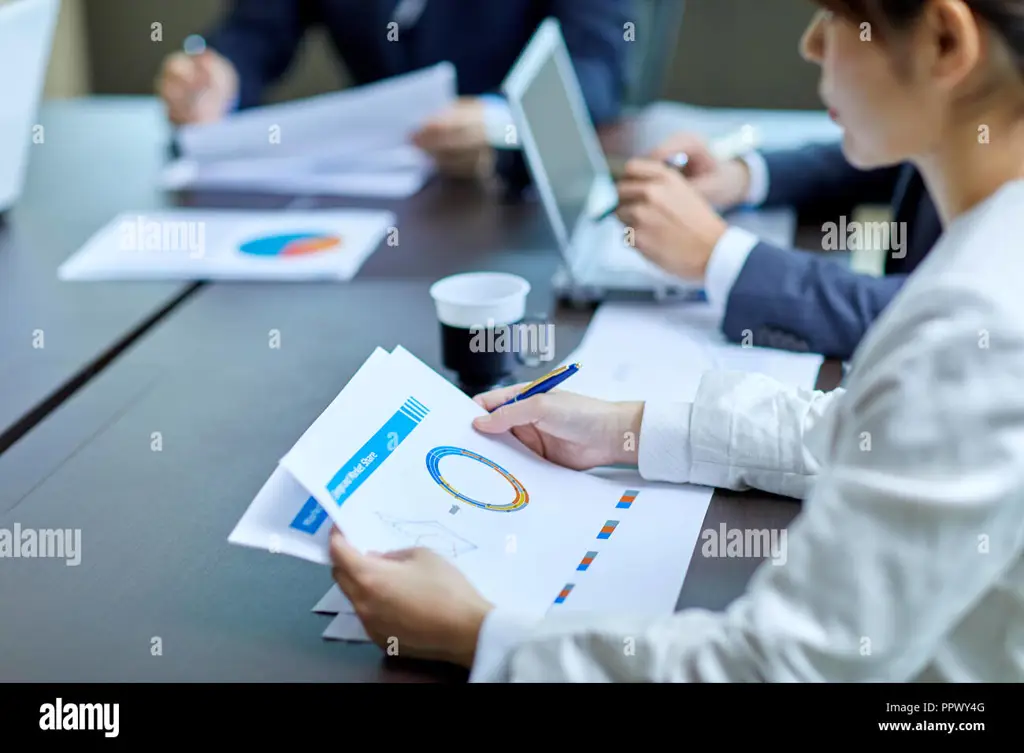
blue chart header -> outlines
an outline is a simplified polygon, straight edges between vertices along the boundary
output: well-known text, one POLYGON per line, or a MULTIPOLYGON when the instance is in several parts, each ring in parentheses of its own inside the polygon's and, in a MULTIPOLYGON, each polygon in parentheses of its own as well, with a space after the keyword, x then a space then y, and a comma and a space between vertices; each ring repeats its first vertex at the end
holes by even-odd
MULTIPOLYGON (((414 398, 410 397, 390 419, 341 467, 327 485, 327 491, 339 506, 365 481, 427 415, 430 411, 414 398)), ((328 518, 327 514, 314 498, 310 497, 291 524, 292 528, 312 534, 318 530, 328 518)))

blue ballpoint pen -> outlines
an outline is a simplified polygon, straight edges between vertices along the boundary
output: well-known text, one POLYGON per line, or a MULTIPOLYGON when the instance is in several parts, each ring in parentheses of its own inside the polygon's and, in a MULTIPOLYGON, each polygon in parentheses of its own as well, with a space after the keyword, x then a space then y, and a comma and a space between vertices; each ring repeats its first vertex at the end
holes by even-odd
POLYGON ((574 363, 557 369, 545 376, 529 384, 517 395, 498 406, 494 410, 539 394, 546 393, 578 371, 580 367, 580 363, 574 363))

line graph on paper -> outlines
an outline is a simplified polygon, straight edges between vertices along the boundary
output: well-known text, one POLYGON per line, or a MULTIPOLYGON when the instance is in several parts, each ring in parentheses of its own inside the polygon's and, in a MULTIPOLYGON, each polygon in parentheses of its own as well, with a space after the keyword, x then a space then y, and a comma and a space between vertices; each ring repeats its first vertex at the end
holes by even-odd
POLYGON ((392 517, 378 512, 376 514, 384 524, 392 528, 408 547, 423 547, 428 548, 445 557, 457 558, 477 549, 476 545, 435 520, 409 520, 392 517))

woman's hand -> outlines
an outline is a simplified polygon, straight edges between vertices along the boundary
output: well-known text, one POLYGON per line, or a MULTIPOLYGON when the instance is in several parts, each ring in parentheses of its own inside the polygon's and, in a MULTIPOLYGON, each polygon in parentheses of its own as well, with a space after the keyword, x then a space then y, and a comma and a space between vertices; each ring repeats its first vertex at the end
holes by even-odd
MULTIPOLYGON (((489 415, 475 418, 472 425, 484 434, 500 434, 509 431, 526 446, 540 456, 568 468, 582 470, 611 465, 636 463, 643 402, 608 402, 568 392, 553 390, 498 409, 489 415)), ((523 384, 485 393, 474 398, 479 405, 490 411, 521 391, 523 384)))
POLYGON ((350 601, 365 630, 374 642, 390 654, 413 658, 447 661, 468 668, 472 667, 480 628, 492 605, 483 598, 455 566, 428 548, 415 548, 380 554, 364 554, 355 549, 335 527, 331 532, 330 549, 333 577, 341 590, 350 601))

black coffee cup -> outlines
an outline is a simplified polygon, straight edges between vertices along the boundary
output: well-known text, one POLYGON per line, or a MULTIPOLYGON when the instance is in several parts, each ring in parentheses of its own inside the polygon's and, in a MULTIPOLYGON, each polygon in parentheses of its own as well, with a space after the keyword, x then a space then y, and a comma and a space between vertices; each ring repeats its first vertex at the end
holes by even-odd
POLYGON ((443 366, 456 374, 458 387, 467 394, 473 395, 516 382, 515 373, 520 366, 535 366, 554 357, 553 326, 542 319, 525 317, 526 299, 530 289, 529 281, 515 275, 500 273, 479 272, 455 275, 436 282, 430 289, 441 330, 443 366))

